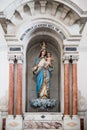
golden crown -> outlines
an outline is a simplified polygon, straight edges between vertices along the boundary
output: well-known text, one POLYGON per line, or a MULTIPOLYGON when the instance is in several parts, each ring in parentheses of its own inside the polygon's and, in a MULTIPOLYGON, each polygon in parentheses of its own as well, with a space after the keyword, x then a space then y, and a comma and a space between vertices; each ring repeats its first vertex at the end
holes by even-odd
POLYGON ((47 46, 47 45, 44 41, 39 45, 41 46, 41 50, 46 50, 47 46))

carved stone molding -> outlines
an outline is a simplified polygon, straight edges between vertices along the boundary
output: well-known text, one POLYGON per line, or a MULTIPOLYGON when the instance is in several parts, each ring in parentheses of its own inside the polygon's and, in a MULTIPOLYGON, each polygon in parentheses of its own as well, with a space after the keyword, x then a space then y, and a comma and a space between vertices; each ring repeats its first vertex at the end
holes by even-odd
POLYGON ((40 1, 41 7, 41 13, 45 13, 46 5, 47 1, 45 0, 44 1, 40 1))
POLYGON ((11 54, 13 55, 8 55, 9 64, 10 63, 14 63, 14 61, 17 61, 17 63, 21 63, 22 65, 23 59, 23 54, 18 55, 18 54, 15 55, 11 54))
POLYGON ((7 112, 8 108, 8 100, 7 96, 8 98, 7 92, 6 90, 4 97, 3 95, 0 99, 0 111, 5 112, 7 112))
POLYGON ((29 7, 31 11, 31 14, 34 15, 35 2, 33 1, 30 2, 26 4, 29 6, 29 7))
POLYGON ((51 14, 54 15, 56 14, 57 8, 60 4, 58 3, 53 2, 52 4, 53 4, 52 10, 51 14))
MULTIPOLYGON (((59 3, 64 4, 69 6, 76 11, 76 13, 80 14, 78 15, 84 15, 82 14, 86 15, 87 13, 86 11, 84 11, 80 8, 78 7, 80 6, 78 6, 73 2, 69 0, 60 0, 62 1, 58 0, 55 0, 55 2, 61 2, 59 3)), ((26 4, 24 3, 29 2, 29 0, 16 0, 18 1, 14 1, 6 10, 5 8, 5 15, 7 12, 7 14, 11 16, 14 11, 15 8, 17 8, 21 5, 26 4), (10 14, 9 14, 9 10, 11 10, 10 14), (13 7, 12 9, 10 8, 13 7)), ((33 3, 33 0, 32 1, 33 3)), ((30 0, 30 2, 31 2, 31 1, 30 0)))
POLYGON ((9 35, 9 37, 7 34, 6 38, 8 46, 8 59, 10 63, 13 63, 18 60, 22 60, 23 62, 23 46, 18 39, 14 36, 9 35))
POLYGON ((65 63, 66 62, 70 60, 73 62, 71 63, 77 63, 77 62, 79 59, 79 55, 75 55, 69 54, 68 55, 64 55, 62 59, 65 63))
POLYGON ((87 101, 83 95, 82 97, 81 91, 79 91, 78 96, 78 110, 79 112, 83 112, 87 111, 87 101))
POLYGON ((11 32, 9 31, 15 32, 13 31, 17 29, 16 28, 24 22, 29 17, 30 21, 35 15, 35 18, 39 16, 43 17, 43 13, 44 13, 46 18, 46 15, 48 19, 48 13, 47 13, 49 10, 49 18, 51 15, 51 19, 59 20, 62 23, 66 26, 69 26, 67 27, 71 28, 70 31, 72 31, 72 26, 75 25, 78 29, 79 27, 78 31, 78 34, 80 34, 80 30, 82 29, 86 21, 87 20, 81 20, 81 19, 85 19, 86 15, 84 18, 81 18, 79 11, 76 12, 76 10, 73 11, 72 7, 71 9, 71 5, 73 5, 73 1, 70 6, 70 1, 67 7, 65 3, 68 3, 68 0, 64 1, 66 2, 60 1, 49 1, 47 0, 43 1, 39 0, 35 1, 31 0, 32 1, 26 0, 22 0, 24 1, 19 0, 14 2, 8 7, 8 8, 4 10, 4 13, 6 17, 7 28, 6 29, 7 33, 11 32), (50 10, 50 6, 51 4, 52 11, 50 10), (36 7, 36 6, 38 6, 38 11, 36 7), (39 12, 39 14, 36 13, 39 12), (62 15, 59 15, 60 14, 62 15))

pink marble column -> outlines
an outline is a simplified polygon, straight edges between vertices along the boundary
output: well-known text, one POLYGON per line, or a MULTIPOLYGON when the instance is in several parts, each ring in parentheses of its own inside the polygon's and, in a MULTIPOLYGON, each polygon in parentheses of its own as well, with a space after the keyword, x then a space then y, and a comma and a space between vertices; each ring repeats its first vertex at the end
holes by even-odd
POLYGON ((17 64, 17 82, 16 95, 16 113, 17 115, 21 115, 22 113, 22 60, 20 59, 18 59, 17 64))
POLYGON ((70 92, 69 83, 69 60, 66 60, 65 58, 64 65, 64 113, 65 115, 69 115, 70 113, 70 97, 69 92, 70 94, 69 90, 70 92))
POLYGON ((78 103, 78 95, 77 92, 78 94, 77 83, 77 63, 76 62, 78 61, 74 60, 73 59, 72 70, 72 113, 73 115, 77 115, 78 103))
POLYGON ((9 68, 9 94, 8 107, 8 113, 9 115, 13 115, 14 111, 14 60, 12 59, 10 59, 9 68))

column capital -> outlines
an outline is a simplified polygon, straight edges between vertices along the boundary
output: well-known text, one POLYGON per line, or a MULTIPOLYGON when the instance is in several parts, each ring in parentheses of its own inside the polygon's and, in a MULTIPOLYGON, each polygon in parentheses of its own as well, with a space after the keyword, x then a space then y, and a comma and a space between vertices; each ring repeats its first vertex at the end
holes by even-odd
POLYGON ((8 56, 9 63, 13 63, 14 65, 15 56, 13 55, 9 55, 11 56, 8 56))
POLYGON ((78 62, 79 56, 77 55, 73 55, 72 58, 72 63, 74 64, 78 62))
POLYGON ((70 57, 69 55, 65 55, 64 54, 63 59, 64 64, 65 64, 69 63, 70 57))
POLYGON ((17 63, 18 63, 22 64, 23 60, 23 56, 22 55, 20 56, 16 56, 17 63))

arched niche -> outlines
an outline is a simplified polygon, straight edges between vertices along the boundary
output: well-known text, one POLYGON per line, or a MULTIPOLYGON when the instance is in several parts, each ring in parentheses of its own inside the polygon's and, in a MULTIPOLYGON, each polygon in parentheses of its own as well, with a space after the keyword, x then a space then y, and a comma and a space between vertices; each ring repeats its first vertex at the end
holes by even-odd
POLYGON ((36 88, 35 77, 33 75, 32 71, 32 67, 34 63, 34 59, 37 57, 38 57, 40 50, 41 50, 40 43, 44 41, 46 44, 47 42, 47 51, 48 51, 52 52, 54 59, 54 71, 52 73, 51 77, 50 94, 50 98, 56 99, 57 101, 56 107, 52 109, 48 110, 48 108, 45 112, 49 111, 52 112, 60 112, 61 110, 61 63, 62 49, 62 45, 63 47, 62 41, 59 35, 54 32, 55 31, 49 30, 51 29, 46 30, 43 28, 38 30, 37 30, 33 32, 32 36, 28 44, 26 52, 26 112, 39 112, 44 110, 34 109, 32 108, 29 101, 36 98, 36 88), (48 34, 47 32, 48 30, 48 34))

